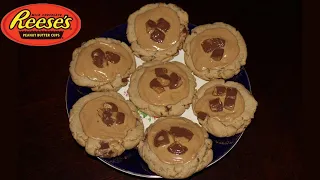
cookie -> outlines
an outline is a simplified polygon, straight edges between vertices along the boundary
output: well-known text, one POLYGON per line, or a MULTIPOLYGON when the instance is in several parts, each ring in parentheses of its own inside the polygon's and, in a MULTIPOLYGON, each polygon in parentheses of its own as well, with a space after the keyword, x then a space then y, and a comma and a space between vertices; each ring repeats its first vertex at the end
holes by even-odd
POLYGON ((127 38, 131 44, 131 47, 135 55, 140 58, 144 61, 167 61, 171 60, 174 56, 178 55, 178 51, 183 48, 182 47, 186 37, 189 34, 188 29, 188 14, 180 8, 173 4, 156 3, 154 4, 149 4, 144 6, 140 9, 129 16, 128 20, 127 33, 127 38))
POLYGON ((82 46, 74 50, 72 57, 69 70, 74 83, 80 86, 84 86, 89 87, 94 91, 107 91, 111 90, 116 91, 122 87, 127 85, 128 81, 128 77, 135 71, 136 65, 135 58, 129 46, 124 43, 114 39, 108 38, 97 38, 88 41, 82 44, 82 46))
POLYGON ((139 153, 143 160, 147 163, 150 170, 163 177, 169 179, 179 179, 186 178, 203 169, 213 160, 212 142, 208 137, 208 133, 202 127, 188 119, 181 117, 167 117, 165 118, 160 118, 154 123, 147 128, 144 140, 139 143, 138 148, 139 153))
POLYGON ((194 77, 189 69, 183 64, 179 62, 164 62, 157 61, 145 63, 137 68, 137 70, 131 75, 130 82, 128 92, 130 100, 142 111, 146 113, 151 116, 161 117, 164 116, 178 116, 182 114, 190 105, 195 92, 196 82, 194 77))
POLYGON ((73 106, 70 112, 69 125, 73 137, 81 146, 85 147, 86 152, 90 155, 105 158, 120 156, 125 150, 135 148, 141 139, 142 140, 144 133, 144 128, 142 122, 135 106, 129 101, 127 101, 119 94, 110 90, 110 92, 93 92, 79 99, 73 106))
POLYGON ((186 65, 192 70, 195 75, 202 79, 207 80, 217 79, 219 78, 228 79, 232 77, 240 72, 240 67, 246 64, 247 55, 247 51, 245 42, 239 31, 238 31, 233 27, 229 25, 224 23, 218 22, 219 23, 207 24, 198 26, 192 30, 191 35, 187 37, 183 48, 185 52, 184 57, 186 65))
POLYGON ((243 85, 236 82, 229 81, 225 82, 224 80, 220 79, 218 80, 214 80, 207 83, 200 88, 196 94, 192 104, 194 114, 196 115, 199 122, 208 132, 217 137, 229 137, 244 131, 246 127, 250 124, 256 110, 258 103, 252 95, 243 85))

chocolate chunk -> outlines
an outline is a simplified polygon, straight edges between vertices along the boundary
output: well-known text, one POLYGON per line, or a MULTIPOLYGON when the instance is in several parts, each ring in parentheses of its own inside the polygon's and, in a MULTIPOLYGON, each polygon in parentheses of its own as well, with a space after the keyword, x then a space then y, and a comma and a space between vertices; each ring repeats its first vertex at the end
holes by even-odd
POLYGON ((162 131, 159 131, 156 135, 154 139, 154 146, 157 147, 169 144, 170 142, 168 132, 164 130, 160 130, 162 131))
POLYGON ((189 34, 189 32, 186 27, 182 30, 182 33, 187 34, 189 34))
POLYGON ((184 146, 179 143, 176 142, 172 144, 167 148, 170 153, 178 155, 181 155, 188 151, 188 148, 184 146))
POLYGON ((158 78, 154 78, 150 83, 149 85, 150 87, 151 88, 159 94, 165 91, 164 87, 161 85, 161 83, 156 79, 158 78))
POLYGON ((124 83, 128 82, 128 80, 129 82, 128 77, 124 78, 123 78, 120 80, 124 83))
POLYGON ((237 89, 236 88, 228 87, 227 90, 226 94, 226 98, 236 99, 237 93, 237 89))
POLYGON ((202 113, 201 111, 197 113, 197 117, 202 120, 206 120, 205 119, 207 116, 207 114, 203 112, 202 113))
POLYGON ((104 53, 99 47, 97 50, 96 48, 93 52, 92 50, 91 56, 93 60, 93 64, 97 66, 99 68, 103 68, 103 64, 105 60, 105 58, 106 58, 104 53))
POLYGON ((172 89, 176 89, 182 85, 182 82, 181 77, 178 76, 178 74, 173 72, 173 73, 170 74, 170 83, 169 88, 172 89))
POLYGON ((109 51, 107 51, 105 52, 107 61, 108 61, 114 64, 118 63, 120 60, 120 56, 119 55, 109 51))
POLYGON ((211 111, 215 112, 219 112, 223 111, 223 105, 220 99, 221 98, 216 98, 214 99, 209 101, 209 104, 211 111))
POLYGON ((225 45, 225 40, 220 38, 210 38, 212 39, 207 39, 202 42, 201 45, 204 51, 204 52, 208 53, 214 51, 215 49, 220 48, 220 49, 224 47, 225 45))
POLYGON ((185 128, 181 127, 171 127, 169 132, 172 136, 177 137, 184 137, 190 141, 192 138, 194 134, 189 130, 185 128))
POLYGON ((156 28, 157 25, 155 21, 154 23, 154 21, 149 19, 146 23, 146 29, 147 33, 149 33, 156 28))
POLYGON ((167 74, 164 74, 159 76, 158 75, 157 79, 163 87, 169 86, 169 85, 171 81, 170 75, 169 77, 167 74))
POLYGON ((218 49, 215 49, 212 53, 210 57, 214 60, 216 61, 220 61, 222 58, 224 53, 224 49, 216 48, 218 49))
POLYGON ((118 107, 113 103, 111 102, 107 102, 103 104, 103 106, 107 111, 116 112, 118 111, 118 107))
POLYGON ((233 110, 235 106, 235 101, 237 100, 232 98, 226 97, 224 101, 224 108, 228 110, 233 110))
POLYGON ((121 112, 118 112, 116 118, 116 124, 123 124, 125 119, 125 114, 121 112))
POLYGON ((158 78, 160 75, 164 75, 169 71, 165 68, 155 68, 155 73, 158 78))
POLYGON ((163 32, 167 32, 170 28, 170 23, 165 20, 166 19, 160 18, 157 23, 157 28, 163 31, 163 32))
POLYGON ((150 37, 154 42, 161 43, 163 42, 165 38, 165 34, 161 31, 159 29, 155 29, 150 35, 150 37))
POLYGON ((217 96, 221 96, 225 94, 226 92, 226 87, 224 86, 216 86, 214 90, 213 95, 217 96))
POLYGON ((114 153, 111 149, 108 153, 108 156, 112 156, 113 152, 114 153))
POLYGON ((109 147, 109 143, 107 142, 101 142, 100 145, 100 149, 108 149, 109 147))
POLYGON ((167 112, 171 111, 172 107, 170 106, 165 106, 166 110, 166 112, 167 112))

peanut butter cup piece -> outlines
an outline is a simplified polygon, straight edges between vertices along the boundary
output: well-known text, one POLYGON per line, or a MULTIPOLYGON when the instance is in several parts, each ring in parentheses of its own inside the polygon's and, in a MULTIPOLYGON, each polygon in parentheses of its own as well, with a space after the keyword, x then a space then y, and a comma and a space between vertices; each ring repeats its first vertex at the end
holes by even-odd
POLYGON ((170 128, 169 134, 170 134, 175 137, 184 137, 190 141, 192 138, 194 134, 189 130, 185 128, 181 127, 176 127, 174 126, 170 128))
POLYGON ((202 42, 201 45, 204 51, 204 52, 208 53, 213 51, 218 48, 223 48, 225 45, 225 40, 224 40, 220 38, 209 38, 211 39, 207 39, 202 42))
POLYGON ((154 146, 157 147, 169 144, 170 143, 169 139, 169 135, 167 131, 163 130, 161 130, 161 131, 157 133, 154 139, 154 146))
POLYGON ((213 92, 213 95, 216 96, 223 96, 226 92, 226 87, 224 86, 216 86, 213 92))
POLYGON ((161 85, 161 83, 156 79, 158 78, 154 78, 150 83, 149 85, 150 87, 151 88, 159 94, 165 91, 164 87, 161 85))
POLYGON ((105 58, 105 54, 99 47, 97 50, 96 48, 93 52, 92 50, 91 56, 93 60, 93 64, 99 68, 103 68, 103 63, 105 62, 106 56, 105 58))
POLYGON ((116 118, 116 124, 123 124, 125 119, 125 114, 121 112, 118 112, 116 118))
POLYGON ((178 155, 181 155, 188 151, 188 148, 185 146, 184 146, 177 142, 176 142, 174 143, 173 143, 167 148, 170 153, 178 155))
POLYGON ((160 18, 157 23, 157 28, 158 28, 164 32, 167 32, 170 28, 170 23, 165 20, 166 19, 160 18))
POLYGON ((236 99, 237 93, 237 89, 236 88, 228 87, 227 90, 226 94, 226 98, 236 99))
POLYGON ((214 99, 209 101, 209 104, 211 111, 215 112, 219 112, 223 111, 223 105, 220 99, 221 98, 216 98, 214 99))
POLYGON ((103 104, 103 108, 107 109, 106 110, 106 111, 117 112, 118 111, 118 107, 113 103, 111 102, 107 102, 103 104))
POLYGON ((170 74, 170 81, 171 79, 169 87, 171 89, 175 89, 179 88, 182 84, 182 81, 180 76, 178 76, 178 74, 173 72, 173 73, 170 74))
POLYGON ((236 99, 234 98, 235 99, 228 97, 226 97, 224 101, 224 108, 228 110, 234 110, 235 104, 236 99))
POLYGON ((165 87, 170 85, 171 79, 169 78, 171 77, 166 74, 163 74, 159 76, 158 75, 157 79, 160 83, 161 85, 165 87))
POLYGON ((118 63, 120 60, 120 56, 119 55, 109 51, 106 51, 105 54, 106 54, 105 57, 106 55, 106 60, 114 64, 118 63))
POLYGON ((163 32, 156 28, 150 35, 150 37, 154 42, 161 43, 163 42, 165 38, 165 34, 163 32))
POLYGON ((164 75, 169 71, 165 68, 155 68, 155 73, 158 78, 160 75, 164 75))
POLYGON ((151 31, 155 29, 157 26, 156 22, 152 20, 149 19, 146 23, 146 29, 147 33, 151 33, 151 31))
POLYGON ((222 58, 224 53, 224 49, 216 48, 218 49, 214 49, 210 57, 214 60, 216 61, 220 61, 222 58))
POLYGON ((110 111, 104 110, 103 113, 102 117, 100 118, 102 118, 102 122, 103 122, 108 126, 112 126, 114 123, 114 119, 112 118, 112 114, 114 114, 110 111))

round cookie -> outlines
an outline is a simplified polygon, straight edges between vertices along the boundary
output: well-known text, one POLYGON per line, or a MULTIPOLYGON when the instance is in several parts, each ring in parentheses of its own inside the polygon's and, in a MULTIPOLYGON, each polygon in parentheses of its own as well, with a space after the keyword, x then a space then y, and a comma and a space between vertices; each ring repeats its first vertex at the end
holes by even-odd
POLYGON ((127 149, 131 149, 137 146, 138 142, 142 140, 144 133, 144 128, 142 122, 135 106, 130 101, 126 101, 120 94, 110 91, 112 92, 93 92, 79 99, 73 106, 70 112, 69 125, 71 131, 74 138, 81 146, 85 147, 86 152, 91 155, 106 158, 118 156, 123 153, 127 149))
POLYGON ((246 64, 247 52, 246 45, 244 40, 239 31, 238 31, 233 27, 225 23, 217 22, 218 23, 208 24, 198 26, 192 30, 191 35, 187 37, 183 48, 185 52, 184 57, 186 65, 192 70, 195 75, 202 79, 206 80, 210 80, 219 78, 228 79, 232 77, 240 72, 240 67, 246 64))
POLYGON ((214 80, 207 83, 200 88, 194 97, 192 105, 194 114, 196 115, 199 122, 208 132, 217 137, 229 137, 244 131, 246 127, 250 124, 256 110, 258 103, 247 89, 243 85, 236 82, 229 81, 225 82, 224 80, 220 79, 218 80, 214 80))
POLYGON ((173 4, 155 3, 153 4, 149 4, 144 6, 140 9, 129 16, 128 21, 127 34, 127 38, 131 44, 131 48, 136 56, 141 58, 144 61, 168 61, 178 54, 178 52, 182 47, 186 37, 189 34, 188 29, 188 14, 184 10, 173 4))
POLYGON ((71 61, 69 70, 74 83, 80 86, 85 86, 89 87, 94 91, 107 91, 112 90, 117 91, 122 87, 127 85, 128 81, 128 77, 135 71, 136 65, 135 58, 129 46, 122 42, 114 39, 108 38, 97 38, 88 41, 84 43, 78 48, 74 50, 71 61))
POLYGON ((143 160, 147 163, 150 170, 163 177, 169 179, 181 179, 186 178, 203 169, 213 160, 212 142, 208 137, 208 133, 202 127, 188 119, 181 117, 167 117, 165 118, 160 118, 154 123, 147 128, 144 140, 139 143, 138 148, 139 153, 143 160))
POLYGON ((194 77, 189 69, 183 64, 179 62, 165 62, 155 61, 146 63, 145 63, 137 68, 137 69, 132 75, 130 81, 128 92, 130 100, 142 111, 146 113, 151 116, 161 117, 166 116, 178 116, 184 113, 185 110, 188 109, 192 101, 195 92, 196 82, 194 77))

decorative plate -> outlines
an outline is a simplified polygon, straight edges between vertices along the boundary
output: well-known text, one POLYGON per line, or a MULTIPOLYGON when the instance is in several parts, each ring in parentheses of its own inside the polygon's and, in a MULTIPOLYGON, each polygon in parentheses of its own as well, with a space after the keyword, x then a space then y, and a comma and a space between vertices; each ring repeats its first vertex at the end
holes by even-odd
MULTIPOLYGON (((120 171, 133 175, 142 177, 153 178, 162 178, 149 170, 147 165, 142 159, 139 155, 137 149, 132 149, 124 152, 121 156, 109 159, 101 158, 97 158, 106 164, 120 171)), ((208 167, 212 165, 218 161, 226 155, 237 143, 241 137, 242 133, 231 137, 225 138, 220 138, 210 135, 210 139, 212 139, 213 143, 213 153, 214 155, 213 160, 208 166, 208 167)), ((66 93, 65 97, 66 103, 66 107, 68 115, 73 105, 78 99, 87 94, 91 92, 91 88, 80 87, 73 83, 73 82, 69 75, 66 87, 66 93)), ((126 35, 127 24, 123 24, 104 33, 101 37, 107 37, 116 39, 126 43, 129 45, 126 35)), ((248 76, 243 66, 241 70, 237 75, 230 79, 230 80, 238 82, 242 84, 251 92, 251 88, 248 76)), ((152 123, 156 120, 156 117, 151 117, 144 113, 139 111, 141 117, 144 123, 145 129, 152 123)), ((182 116, 192 120, 197 123, 198 123, 196 116, 192 112, 191 106, 182 116)), ((184 54, 183 50, 180 50, 179 55, 175 57, 172 61, 178 61, 184 63, 184 54)), ((125 99, 129 99, 127 92, 128 86, 121 88, 118 92, 123 95, 125 99)), ((195 88, 199 89, 206 81, 200 79, 196 76, 197 87, 195 88)), ((141 65, 143 61, 136 57, 137 66, 141 65)), ((196 25, 189 24, 189 30, 193 29, 196 25)))

